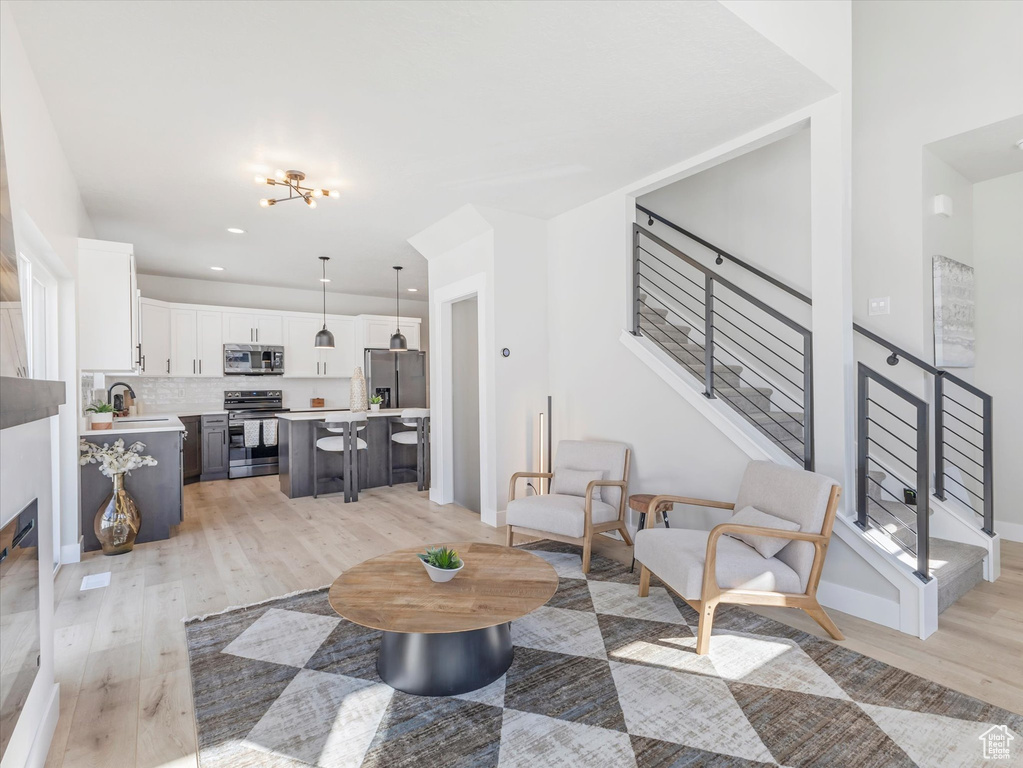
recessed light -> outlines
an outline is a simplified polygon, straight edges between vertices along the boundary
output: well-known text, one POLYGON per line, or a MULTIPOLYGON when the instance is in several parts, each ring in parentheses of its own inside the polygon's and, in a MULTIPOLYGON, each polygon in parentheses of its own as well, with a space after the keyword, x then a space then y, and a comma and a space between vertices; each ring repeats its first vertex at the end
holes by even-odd
POLYGON ((416 292, 419 290, 416 288, 407 288, 408 292, 416 292))
POLYGON ((229 233, 236 234, 244 234, 246 230, 239 228, 234 227, 230 227, 226 229, 229 233))
POLYGON ((210 269, 214 271, 224 271, 224 268, 219 266, 211 266, 210 269))

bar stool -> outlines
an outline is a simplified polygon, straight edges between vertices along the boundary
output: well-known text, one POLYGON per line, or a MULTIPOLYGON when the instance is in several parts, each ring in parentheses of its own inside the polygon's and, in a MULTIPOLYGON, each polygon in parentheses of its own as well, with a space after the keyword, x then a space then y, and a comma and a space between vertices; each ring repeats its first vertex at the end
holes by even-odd
POLYGON ((423 408, 404 408, 399 416, 388 420, 388 452, 389 486, 393 485, 393 444, 406 445, 416 445, 417 455, 416 475, 417 475, 417 491, 428 490, 430 486, 429 475, 430 471, 429 446, 430 410, 423 408), (415 427, 415 431, 410 430, 392 431, 396 421, 407 427, 415 427))
POLYGON ((313 433, 313 497, 318 498, 318 452, 323 451, 342 454, 342 473, 344 502, 358 501, 359 480, 358 473, 358 452, 368 449, 366 441, 358 436, 358 432, 365 430, 368 422, 366 412, 354 413, 347 412, 334 415, 315 425, 313 433), (329 436, 319 436, 322 430, 333 434, 329 436))

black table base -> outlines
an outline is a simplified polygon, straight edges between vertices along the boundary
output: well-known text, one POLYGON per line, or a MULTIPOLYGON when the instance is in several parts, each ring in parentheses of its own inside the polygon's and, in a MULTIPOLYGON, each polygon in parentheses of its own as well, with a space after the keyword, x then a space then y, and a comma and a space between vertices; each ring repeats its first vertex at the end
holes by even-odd
POLYGON ((424 696, 450 696, 479 689, 499 679, 511 665, 513 654, 510 622, 483 629, 449 633, 411 633, 383 632, 377 667, 380 677, 391 687, 410 694, 424 696))

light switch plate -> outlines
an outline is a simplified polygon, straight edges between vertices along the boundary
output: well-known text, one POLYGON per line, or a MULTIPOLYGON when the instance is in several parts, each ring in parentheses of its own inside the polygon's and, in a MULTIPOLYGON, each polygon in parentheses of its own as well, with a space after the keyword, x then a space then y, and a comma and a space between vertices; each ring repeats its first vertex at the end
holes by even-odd
POLYGON ((890 297, 880 297, 878 298, 871 298, 869 301, 869 316, 880 315, 885 315, 890 314, 890 297))

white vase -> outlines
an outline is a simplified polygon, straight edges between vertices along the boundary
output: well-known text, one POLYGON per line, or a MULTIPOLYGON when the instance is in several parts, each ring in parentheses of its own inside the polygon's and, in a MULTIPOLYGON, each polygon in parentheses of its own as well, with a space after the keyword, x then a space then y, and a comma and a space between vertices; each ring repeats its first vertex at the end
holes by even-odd
POLYGON ((90 428, 94 430, 105 430, 112 429, 113 415, 112 413, 90 413, 90 428))
POLYGON ((378 403, 373 403, 369 405, 369 407, 371 411, 379 411, 380 409, 380 404, 378 403))
POLYGON ((353 412, 363 412, 367 411, 367 402, 366 381, 361 367, 355 367, 350 385, 350 410, 353 412))
POLYGON ((432 581, 440 583, 447 582, 453 579, 458 572, 464 567, 464 561, 457 569, 442 569, 433 566, 420 559, 420 560, 430 577, 432 581))

